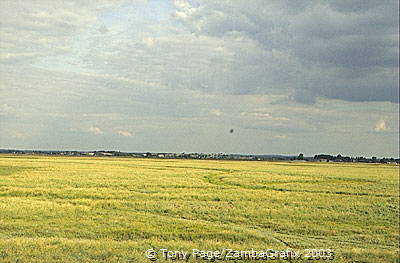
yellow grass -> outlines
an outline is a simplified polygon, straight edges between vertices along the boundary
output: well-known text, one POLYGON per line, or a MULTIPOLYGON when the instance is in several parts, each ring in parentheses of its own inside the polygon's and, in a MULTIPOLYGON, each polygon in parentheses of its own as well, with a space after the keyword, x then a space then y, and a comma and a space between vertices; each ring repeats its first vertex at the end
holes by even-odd
MULTIPOLYGON (((241 250, 292 249, 302 251, 306 249, 333 249, 335 257, 334 262, 399 262, 399 167, 394 165, 362 164, 340 164, 178 160, 110 158, 16 156, 0 155, 0 262, 150 262, 145 256, 145 251, 149 248, 191 251, 195 249, 212 250, 227 248, 241 250)), ((161 257, 158 262, 166 262, 161 257)))

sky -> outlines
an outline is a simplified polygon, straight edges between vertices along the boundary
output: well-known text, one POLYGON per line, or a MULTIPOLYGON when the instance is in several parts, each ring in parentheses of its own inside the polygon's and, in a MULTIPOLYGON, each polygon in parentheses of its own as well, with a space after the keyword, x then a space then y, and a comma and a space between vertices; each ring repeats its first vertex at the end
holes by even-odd
POLYGON ((397 0, 312 0, 308 1, 266 0, 147 0, 95 0, 91 1, 69 0, 1 0, 0 6, 0 148, 20 149, 77 150, 114 150, 138 152, 210 152, 260 154, 299 154, 311 155, 323 153, 357 156, 399 157, 399 20, 397 0))

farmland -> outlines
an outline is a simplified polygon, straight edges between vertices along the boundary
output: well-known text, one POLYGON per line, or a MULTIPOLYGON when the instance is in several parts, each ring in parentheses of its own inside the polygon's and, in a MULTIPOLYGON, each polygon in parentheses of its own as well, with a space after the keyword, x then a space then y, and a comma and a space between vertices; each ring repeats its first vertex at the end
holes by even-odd
MULTIPOLYGON (((189 251, 193 249, 214 250, 229 248, 239 250, 260 249, 332 249, 335 254, 334 262, 399 262, 399 167, 395 165, 366 164, 262 162, 113 158, 22 156, 0 155, 0 262, 150 262, 145 256, 145 251, 151 248, 189 251)), ((166 262, 161 257, 158 262, 166 262)))

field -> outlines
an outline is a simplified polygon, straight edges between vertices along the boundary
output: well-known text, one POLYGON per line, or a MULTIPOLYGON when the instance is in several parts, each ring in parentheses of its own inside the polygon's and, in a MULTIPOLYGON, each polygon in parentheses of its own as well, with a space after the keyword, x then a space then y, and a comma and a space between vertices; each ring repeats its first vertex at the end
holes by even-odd
MULTIPOLYGON (((18 156, 0 155, 0 262, 151 262, 145 256, 145 251, 152 248, 158 251, 163 248, 175 251, 210 250, 229 248, 240 250, 292 249, 300 251, 304 249, 333 249, 335 262, 399 262, 399 167, 395 165, 314 163, 255 162, 108 158, 18 156)), ((207 261, 191 258, 195 263, 207 261)), ((159 262, 165 262, 159 253, 159 262)))

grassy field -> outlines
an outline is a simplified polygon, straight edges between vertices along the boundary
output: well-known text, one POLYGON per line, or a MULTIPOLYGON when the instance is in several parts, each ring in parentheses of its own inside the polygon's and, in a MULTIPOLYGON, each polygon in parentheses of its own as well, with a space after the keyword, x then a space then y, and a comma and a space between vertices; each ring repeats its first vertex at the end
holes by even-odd
MULTIPOLYGON (((360 164, 253 162, 106 158, 18 156, 0 155, 0 262, 151 262, 145 256, 145 251, 151 248, 190 251, 229 248, 240 250, 293 249, 301 252, 305 249, 332 249, 335 254, 334 262, 399 262, 399 167, 394 165, 360 164)), ((161 257, 158 262, 166 262, 161 257)))

